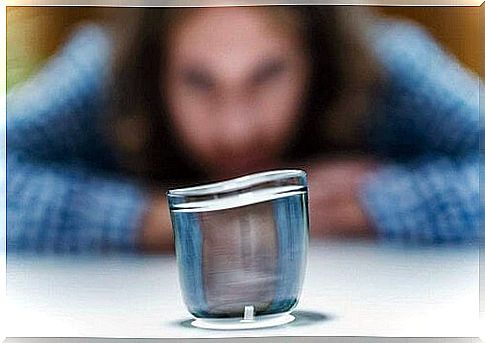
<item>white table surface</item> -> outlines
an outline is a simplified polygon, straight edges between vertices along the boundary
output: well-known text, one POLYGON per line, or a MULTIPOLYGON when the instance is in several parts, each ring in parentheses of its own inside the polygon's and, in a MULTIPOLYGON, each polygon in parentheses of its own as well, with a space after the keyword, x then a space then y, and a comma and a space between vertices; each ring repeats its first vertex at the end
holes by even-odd
POLYGON ((191 317, 184 306, 180 292, 175 257, 159 256, 59 257, 45 256, 7 255, 7 337, 203 337, 252 336, 335 336, 478 337, 479 290, 478 273, 478 247, 457 246, 417 248, 361 242, 318 242, 311 245, 305 282, 300 302, 295 312, 296 320, 287 326, 257 330, 217 331, 194 328, 187 324, 191 317))

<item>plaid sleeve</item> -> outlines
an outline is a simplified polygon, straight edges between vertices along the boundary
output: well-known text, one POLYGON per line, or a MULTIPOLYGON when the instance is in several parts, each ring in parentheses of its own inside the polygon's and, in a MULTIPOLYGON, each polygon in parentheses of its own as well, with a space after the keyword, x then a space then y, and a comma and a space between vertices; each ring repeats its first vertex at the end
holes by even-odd
POLYGON ((478 157, 470 157, 459 160, 433 157, 423 158, 412 163, 387 165, 368 179, 361 192, 361 199, 365 209, 379 236, 383 238, 401 240, 434 243, 445 242, 469 242, 478 238, 480 212, 479 197, 479 172, 478 157))
POLYGON ((387 164, 367 181, 361 191, 361 202, 380 236, 391 239, 432 242, 451 241, 469 241, 477 238, 480 213, 479 206, 479 92, 480 80, 437 44, 425 30, 413 24, 383 20, 373 28, 371 44, 386 73, 387 83, 380 95, 369 133, 369 143, 375 154, 383 158, 387 164))
POLYGON ((142 193, 132 182, 93 174, 77 166, 70 167, 56 164, 42 165, 23 160, 21 156, 10 154, 7 158, 7 249, 19 251, 23 250, 54 253, 99 252, 113 250, 131 251, 136 249, 136 233, 145 204, 142 193))
POLYGON ((30 158, 55 161, 68 161, 75 160, 96 162, 98 167, 111 161, 109 150, 103 139, 98 123, 104 102, 103 93, 109 64, 110 40, 106 31, 100 26, 89 22, 79 27, 73 32, 65 45, 30 79, 14 87, 7 96, 7 149, 30 158))
POLYGON ((429 33, 419 26, 405 22, 383 21, 376 24, 372 33, 371 45, 385 72, 386 83, 376 100, 376 106, 368 133, 369 142, 375 153, 393 159, 410 160, 420 155, 431 154, 446 155, 452 158, 459 158, 469 153, 477 153, 479 138, 479 77, 462 66, 455 58, 436 43, 429 33))

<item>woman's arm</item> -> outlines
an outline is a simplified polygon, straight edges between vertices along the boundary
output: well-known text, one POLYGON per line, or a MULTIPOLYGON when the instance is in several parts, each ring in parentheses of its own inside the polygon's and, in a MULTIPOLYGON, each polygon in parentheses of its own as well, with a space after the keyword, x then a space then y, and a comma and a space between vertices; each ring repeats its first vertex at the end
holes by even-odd
POLYGON ((448 157, 429 156, 407 163, 381 163, 363 158, 355 158, 337 159, 317 162, 308 167, 310 220, 313 237, 349 237, 364 236, 406 241, 433 243, 452 241, 457 242, 469 242, 477 239, 480 218, 479 199, 478 157, 471 156, 458 160, 453 160, 448 157))
POLYGON ((39 73, 10 92, 7 99, 7 211, 8 215, 7 240, 9 250, 100 252, 106 250, 169 250, 172 245, 170 218, 162 194, 150 195, 131 180, 101 174, 100 169, 113 169, 113 161, 97 124, 102 111, 104 78, 107 70, 110 42, 104 31, 98 26, 90 24, 83 26, 75 32, 64 48, 49 60, 39 73))
POLYGON ((464 67, 451 55, 438 45, 424 29, 410 23, 384 20, 376 23, 370 31, 369 44, 382 67, 385 77, 385 84, 376 98, 375 107, 371 115, 367 137, 370 146, 377 155, 394 160, 407 161, 423 155, 436 154, 459 159, 468 154, 477 154, 479 138, 479 77, 464 67))
POLYGON ((97 167, 109 166, 112 161, 98 124, 103 102, 103 88, 106 80, 110 51, 110 41, 108 35, 101 27, 94 24, 85 24, 76 30, 63 48, 48 60, 41 70, 29 80, 13 88, 7 96, 7 153, 13 152, 31 159, 46 161, 67 161, 90 162, 97 167))
POLYGON ((103 176, 97 169, 109 169, 113 167, 109 150, 103 141, 103 136, 97 124, 102 111, 104 83, 108 66, 110 47, 109 37, 100 26, 89 24, 77 29, 64 47, 31 79, 15 88, 7 96, 7 174, 8 248, 15 250, 75 251, 100 251, 108 249, 137 250, 168 250, 172 243, 168 210, 163 205, 163 195, 149 195, 131 180, 122 179, 118 176, 103 176))
POLYGON ((480 213, 479 204, 479 187, 478 156, 470 156, 459 159, 452 159, 445 157, 430 156, 405 164, 387 164, 373 174, 369 174, 359 194, 365 212, 373 224, 373 228, 379 236, 389 239, 409 240, 436 243, 449 241, 460 242, 477 240, 478 234, 480 213))
POLYGON ((168 208, 164 204, 163 194, 149 195, 146 191, 129 180, 112 177, 108 175, 94 174, 90 171, 79 166, 52 163, 48 165, 27 161, 15 154, 10 154, 7 158, 7 246, 9 250, 25 250, 42 252, 99 252, 113 250, 135 251, 140 250, 170 250, 172 243, 168 208))
POLYGON ((384 164, 366 181, 361 190, 360 199, 378 234, 390 238, 404 238, 434 242, 472 240, 478 238, 479 204, 478 188, 479 108, 479 78, 461 66, 459 62, 446 52, 422 29, 410 24, 389 24, 385 23, 376 26, 374 45, 376 54, 380 59, 388 75, 387 88, 383 92, 369 138, 375 153, 385 159, 384 164))
POLYGON ((318 163, 309 168, 310 204, 313 215, 312 225, 315 235, 376 235, 390 239, 430 242, 453 241, 471 241, 478 237, 479 210, 478 155, 479 127, 479 110, 478 101, 479 79, 464 68, 433 41, 425 31, 411 24, 383 21, 375 26, 371 32, 369 42, 387 75, 386 87, 382 89, 369 130, 368 141, 377 161, 348 158, 341 160, 318 163))

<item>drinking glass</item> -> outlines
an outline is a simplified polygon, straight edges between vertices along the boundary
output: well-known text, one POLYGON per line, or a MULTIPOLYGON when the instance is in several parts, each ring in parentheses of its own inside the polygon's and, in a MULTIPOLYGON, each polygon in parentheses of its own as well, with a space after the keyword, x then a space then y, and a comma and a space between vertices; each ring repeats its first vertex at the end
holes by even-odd
POLYGON ((179 277, 183 298, 188 310, 197 319, 191 324, 198 327, 218 329, 237 329, 267 327, 288 323, 295 318, 290 313, 296 306, 300 295, 306 267, 309 234, 307 177, 305 171, 292 169, 263 172, 205 185, 169 190, 167 194, 174 234, 179 277))

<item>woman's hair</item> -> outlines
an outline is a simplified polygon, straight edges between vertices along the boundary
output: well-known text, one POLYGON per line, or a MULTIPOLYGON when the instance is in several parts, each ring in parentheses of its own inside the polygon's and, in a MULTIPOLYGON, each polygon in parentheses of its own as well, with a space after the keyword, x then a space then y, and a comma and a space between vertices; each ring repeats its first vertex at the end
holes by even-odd
MULTIPOLYGON (((321 154, 339 151, 358 152, 362 150, 361 134, 372 95, 380 79, 377 66, 367 46, 364 33, 372 15, 368 9, 343 6, 264 6, 268 13, 274 12, 283 25, 296 25, 307 48, 313 66, 309 91, 303 110, 304 114, 299 126, 294 128, 297 132, 286 153, 289 161, 303 160, 321 154)), ((171 29, 182 17, 198 9, 188 8, 145 8, 141 9, 125 9, 125 15, 117 16, 118 22, 113 26, 115 42, 113 77, 110 87, 111 100, 105 127, 110 140, 114 145, 123 168, 128 172, 150 182, 160 182, 167 186, 206 177, 188 158, 184 158, 177 138, 170 127, 170 119, 161 96, 159 85, 161 72, 164 65, 166 40, 171 29)))

